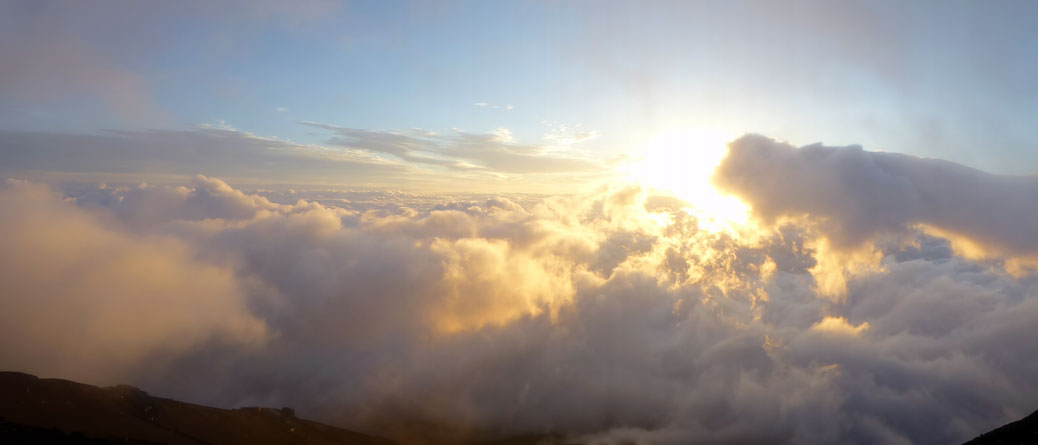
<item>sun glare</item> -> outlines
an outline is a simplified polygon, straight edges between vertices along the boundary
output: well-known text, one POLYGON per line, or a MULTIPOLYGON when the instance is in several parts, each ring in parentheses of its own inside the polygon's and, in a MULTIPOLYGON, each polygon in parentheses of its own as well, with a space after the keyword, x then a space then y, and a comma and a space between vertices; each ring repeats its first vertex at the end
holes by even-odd
POLYGON ((710 178, 716 168, 727 154, 727 142, 734 138, 729 133, 715 129, 680 129, 665 132, 653 138, 644 145, 639 154, 639 160, 630 166, 631 175, 648 187, 672 193, 688 202, 691 206, 688 211, 699 218, 701 227, 712 230, 732 229, 747 222, 749 213, 748 207, 736 197, 723 194, 711 184, 710 178))

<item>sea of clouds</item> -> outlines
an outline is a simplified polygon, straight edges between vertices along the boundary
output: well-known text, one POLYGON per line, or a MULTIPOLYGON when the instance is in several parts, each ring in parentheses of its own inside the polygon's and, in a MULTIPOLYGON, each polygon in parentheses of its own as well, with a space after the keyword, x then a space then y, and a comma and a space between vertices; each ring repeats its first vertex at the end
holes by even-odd
POLYGON ((10 179, 0 189, 0 368, 99 384, 132 383, 158 395, 220 406, 293 406, 303 416, 412 443, 448 442, 556 432, 587 443, 950 443, 962 441, 1038 408, 1038 275, 1038 178, 992 175, 942 161, 822 145, 799 148, 751 134, 733 142, 713 181, 754 208, 755 223, 730 230, 703 230, 681 200, 634 184, 615 184, 579 196, 445 195, 329 190, 247 190, 201 175, 185 186, 46 185, 10 179))

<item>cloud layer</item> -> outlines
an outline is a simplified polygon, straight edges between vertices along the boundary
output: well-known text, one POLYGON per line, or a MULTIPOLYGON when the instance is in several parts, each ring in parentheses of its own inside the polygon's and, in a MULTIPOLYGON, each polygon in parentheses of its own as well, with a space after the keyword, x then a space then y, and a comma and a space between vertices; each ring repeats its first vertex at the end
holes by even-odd
POLYGON ((192 176, 200 170, 206 173, 218 173, 244 179, 261 179, 272 182, 284 182, 305 176, 314 181, 328 181, 350 176, 359 184, 381 177, 396 179, 411 171, 407 166, 378 159, 356 151, 334 150, 261 137, 232 129, 214 128, 201 128, 193 130, 113 131, 96 134, 73 134, 0 131, 0 159, 6 172, 46 171, 114 176, 121 174, 148 177, 167 175, 192 176))
POLYGON ((570 145, 593 139, 598 133, 562 128, 546 136, 546 145, 518 144, 507 129, 501 128, 488 133, 471 133, 455 130, 445 134, 421 130, 391 131, 361 130, 304 122, 304 124, 333 132, 334 136, 323 145, 301 144, 237 130, 224 124, 185 130, 107 131, 94 134, 49 133, 0 130, 0 174, 23 176, 32 171, 39 178, 65 177, 96 181, 116 177, 126 181, 163 179, 166 183, 181 182, 198 173, 232 178, 254 184, 332 184, 369 189, 384 188, 442 191, 472 190, 573 191, 589 178, 610 176, 616 160, 602 161, 574 149, 570 145))
MULTIPOLYGON (((1031 338, 1038 334, 1038 278, 1012 276, 1002 267, 955 255, 947 240, 907 227, 918 218, 886 216, 844 232, 798 219, 763 225, 745 233, 704 231, 677 198, 648 194, 638 185, 605 187, 592 193, 569 197, 423 196, 395 193, 259 191, 247 194, 215 179, 199 177, 184 187, 100 187, 52 192, 34 185, 12 184, 0 193, 3 281, 4 334, 0 358, 0 367, 97 382, 131 381, 159 394, 225 406, 258 404, 296 407, 302 415, 415 443, 456 443, 460 440, 558 432, 588 443, 947 443, 965 439, 1036 408, 1038 356, 1031 338), (838 238, 872 243, 879 256, 867 273, 848 274, 843 299, 820 293, 819 268, 840 252, 823 240, 838 238), (887 243, 871 235, 896 228, 913 242, 887 243), (108 344, 131 345, 117 355, 108 344)), ((771 183, 803 196, 796 203, 766 207, 749 178, 773 178, 754 156, 769 156, 786 168, 802 167, 800 178, 828 177, 803 163, 839 149, 797 151, 760 138, 737 141, 721 174, 767 217, 799 212, 839 219, 844 206, 825 199, 854 199, 857 187, 822 193, 807 185, 771 183)), ((848 155, 892 163, 902 158, 850 151, 848 155)), ((900 170, 911 184, 916 170, 900 170)))

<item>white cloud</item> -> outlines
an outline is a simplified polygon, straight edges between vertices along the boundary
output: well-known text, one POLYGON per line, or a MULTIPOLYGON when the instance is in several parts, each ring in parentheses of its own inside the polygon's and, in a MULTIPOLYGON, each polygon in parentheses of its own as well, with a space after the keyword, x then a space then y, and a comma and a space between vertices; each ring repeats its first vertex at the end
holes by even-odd
POLYGON ((213 124, 205 123, 199 124, 199 128, 204 129, 208 129, 223 130, 231 132, 237 132, 238 130, 224 120, 222 119, 213 124))
POLYGON ((106 219, 78 208, 40 186, 11 183, 0 189, 0 232, 0 306, 0 334, 7 340, 0 343, 0 366, 4 368, 107 384, 140 379, 142 375, 163 371, 182 356, 218 343, 237 350, 258 348, 267 340, 266 324, 248 311, 245 299, 246 290, 228 268, 199 261, 193 246, 175 238, 155 235, 139 235, 110 227, 106 219))
MULTIPOLYGON (((219 180, 200 177, 186 187, 109 187, 68 192, 80 208, 21 189, 4 193, 0 228, 12 235, 1 240, 58 258, 103 258, 84 269, 50 267, 39 261, 18 265, 22 254, 1 255, 8 277, 0 285, 46 295, 58 285, 62 301, 96 302, 86 314, 105 314, 120 299, 87 287, 90 275, 160 302, 183 297, 193 310, 243 300, 205 312, 207 319, 164 317, 159 333, 189 326, 194 336, 173 345, 170 362, 147 365, 154 358, 132 353, 93 371, 96 379, 128 378, 154 392, 220 405, 293 405, 304 415, 405 440, 434 436, 447 443, 502 435, 559 431, 600 444, 629 440, 656 443, 943 443, 961 441, 1033 409, 1038 393, 1030 383, 1038 369, 1031 338, 1038 334, 1038 281, 1015 278, 998 266, 955 256, 945 240, 913 231, 914 243, 880 244, 883 268, 849 278, 847 296, 839 302, 816 292, 811 270, 826 253, 809 247, 821 234, 813 224, 788 223, 745 239, 702 230, 674 197, 647 196, 643 188, 618 186, 569 197, 423 196, 397 193, 324 190, 263 192, 270 199, 238 191, 219 180), (105 272, 139 248, 170 263, 119 278, 105 272), (267 337, 249 336, 224 319, 266 325, 267 337), (99 243, 115 254, 98 257, 74 247, 99 243), (151 283, 177 283, 171 291, 149 292, 151 283), (208 269, 221 285, 198 279, 208 269), (91 227, 89 232, 67 230, 66 225, 91 227), (149 366, 164 372, 133 373, 149 366), (44 279, 61 271, 63 280, 44 279)), ((100 330, 109 337, 75 336, 72 325, 58 322, 64 309, 35 297, 19 302, 38 322, 2 324, 8 338, 33 338, 35 326, 48 326, 50 337, 73 349, 99 339, 149 350, 162 335, 138 337, 133 330, 100 330)), ((33 357, 15 351, 24 343, 5 343, 0 359, 8 368, 60 362, 69 377, 97 363, 93 355, 62 356, 57 348, 32 348, 33 357)), ((148 315, 148 309, 132 306, 111 316, 148 315)))
POLYGON ((491 104, 487 102, 476 102, 471 105, 478 107, 488 108, 493 109, 503 109, 507 111, 510 111, 514 109, 514 105, 503 105, 491 104))
POLYGON ((572 126, 558 123, 549 124, 550 128, 548 133, 544 135, 544 139, 554 145, 565 146, 591 141, 597 139, 600 135, 598 131, 584 129, 580 123, 572 126))
POLYGON ((757 135, 747 135, 731 143, 729 156, 723 161, 715 175, 715 183, 750 202, 756 214, 770 220, 785 216, 807 215, 819 219, 832 239, 842 245, 858 244, 881 234, 902 234, 915 225, 922 225, 943 235, 956 237, 969 244, 965 249, 996 256, 1007 254, 1011 256, 1038 257, 1038 235, 1034 223, 1038 218, 1038 177, 995 175, 942 160, 918 158, 899 154, 866 151, 857 146, 829 147, 818 144, 798 148, 757 135))
POLYGON ((858 335, 870 328, 868 322, 864 322, 857 326, 852 325, 843 317, 827 316, 811 327, 812 331, 830 333, 836 335, 848 335, 853 336, 858 335))

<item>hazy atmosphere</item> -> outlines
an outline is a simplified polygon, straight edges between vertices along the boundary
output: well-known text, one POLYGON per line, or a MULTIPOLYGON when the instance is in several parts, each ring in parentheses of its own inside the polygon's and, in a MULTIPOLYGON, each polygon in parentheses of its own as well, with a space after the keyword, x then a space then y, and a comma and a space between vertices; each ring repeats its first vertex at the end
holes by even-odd
POLYGON ((130 384, 158 396, 223 408, 291 406, 299 416, 407 444, 481 443, 521 437, 585 444, 938 444, 963 442, 1038 410, 1038 86, 1038 4, 1029 2, 613 1, 373 2, 307 1, 0 1, 0 369, 100 385, 130 384))

